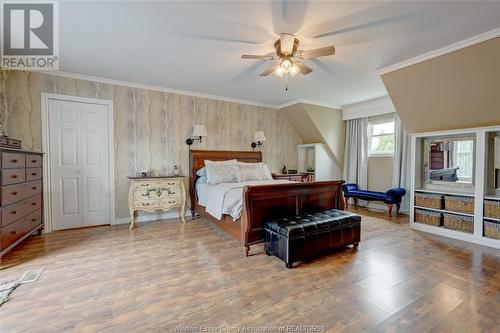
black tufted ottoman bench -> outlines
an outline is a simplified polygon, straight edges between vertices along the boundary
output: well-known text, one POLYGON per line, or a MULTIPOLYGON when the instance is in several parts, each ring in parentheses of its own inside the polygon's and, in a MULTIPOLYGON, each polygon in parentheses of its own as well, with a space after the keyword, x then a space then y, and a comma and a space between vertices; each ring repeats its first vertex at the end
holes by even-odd
POLYGON ((282 259, 285 263, 287 268, 292 268, 294 262, 315 256, 327 252, 332 249, 346 246, 351 244, 355 247, 359 246, 360 238, 360 231, 361 217, 353 213, 334 209, 331 209, 320 212, 285 218, 277 218, 264 222, 265 234, 265 251, 267 255, 274 255, 282 259))

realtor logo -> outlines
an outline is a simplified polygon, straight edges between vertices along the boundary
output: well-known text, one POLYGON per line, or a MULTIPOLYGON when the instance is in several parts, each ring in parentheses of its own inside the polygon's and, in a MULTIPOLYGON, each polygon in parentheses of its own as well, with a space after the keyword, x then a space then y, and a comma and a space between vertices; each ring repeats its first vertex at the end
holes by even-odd
POLYGON ((15 69, 58 70, 58 10, 56 2, 1 2, 2 29, 1 40, 1 52, 0 67, 8 69, 15 69))

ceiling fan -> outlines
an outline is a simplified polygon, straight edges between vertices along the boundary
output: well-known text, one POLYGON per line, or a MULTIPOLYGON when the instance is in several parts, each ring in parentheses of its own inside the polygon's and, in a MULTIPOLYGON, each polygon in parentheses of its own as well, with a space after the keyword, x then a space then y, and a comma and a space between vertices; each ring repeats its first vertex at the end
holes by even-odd
POLYGON ((314 70, 303 63, 302 60, 315 58, 324 56, 335 55, 335 46, 330 46, 306 51, 298 50, 299 41, 293 34, 285 33, 281 33, 280 39, 276 40, 274 44, 276 55, 242 55, 241 58, 244 59, 269 60, 270 61, 279 60, 261 73, 260 76, 264 77, 274 73, 278 76, 284 78, 286 86, 287 91, 288 89, 287 83, 289 78, 299 73, 306 75, 312 72, 314 70))

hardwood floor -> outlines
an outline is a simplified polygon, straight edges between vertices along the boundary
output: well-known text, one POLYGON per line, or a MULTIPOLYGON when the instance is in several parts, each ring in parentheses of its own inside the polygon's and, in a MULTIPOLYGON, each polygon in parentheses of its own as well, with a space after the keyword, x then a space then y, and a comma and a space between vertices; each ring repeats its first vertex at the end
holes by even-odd
POLYGON ((245 258, 242 246, 205 220, 189 221, 185 224, 175 221, 147 223, 130 232, 127 225, 57 232, 31 238, 1 260, 1 280, 18 279, 25 270, 44 267, 45 271, 38 282, 20 286, 0 309, 0 332, 167 332, 186 327, 200 325, 215 332, 234 332, 245 325, 274 328, 291 325, 317 325, 316 331, 343 332, 500 332, 500 251, 410 230, 404 218, 385 220, 385 214, 353 209, 362 215, 362 241, 358 250, 346 248, 330 255, 303 263, 291 270, 286 269, 282 260, 264 255, 261 246, 252 247, 253 256, 245 258), (248 266, 256 268, 248 273, 248 266))

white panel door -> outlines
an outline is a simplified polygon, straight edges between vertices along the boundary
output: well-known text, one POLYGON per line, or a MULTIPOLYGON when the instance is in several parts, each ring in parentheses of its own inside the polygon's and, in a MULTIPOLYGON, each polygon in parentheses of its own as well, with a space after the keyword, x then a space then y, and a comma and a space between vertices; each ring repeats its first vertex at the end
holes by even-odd
POLYGON ((110 224, 109 152, 108 131, 108 110, 106 105, 95 104, 57 100, 49 100, 50 145, 52 210, 52 224, 54 230, 106 224, 110 224))

